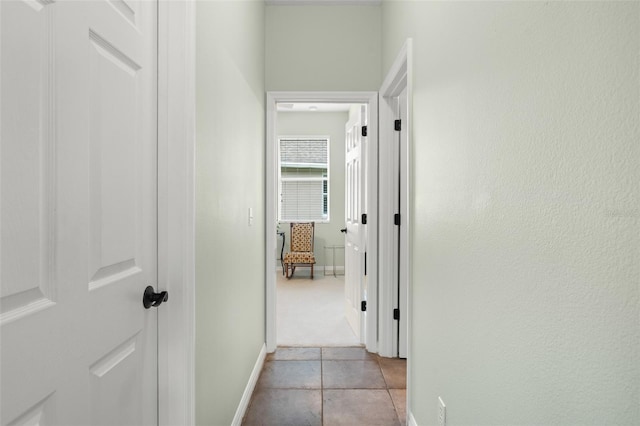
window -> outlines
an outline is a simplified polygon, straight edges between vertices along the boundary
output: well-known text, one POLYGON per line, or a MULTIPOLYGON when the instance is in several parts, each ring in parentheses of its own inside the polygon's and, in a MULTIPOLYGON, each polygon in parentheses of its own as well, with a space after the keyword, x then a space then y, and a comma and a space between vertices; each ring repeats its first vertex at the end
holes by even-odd
POLYGON ((329 137, 303 137, 299 138, 279 138, 279 187, 280 191, 279 216, 279 221, 329 221, 329 137))

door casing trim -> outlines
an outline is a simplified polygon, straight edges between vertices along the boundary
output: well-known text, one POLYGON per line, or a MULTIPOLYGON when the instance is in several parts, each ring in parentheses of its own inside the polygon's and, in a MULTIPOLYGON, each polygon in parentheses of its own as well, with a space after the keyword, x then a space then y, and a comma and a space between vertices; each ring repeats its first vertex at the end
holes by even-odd
POLYGON ((379 248, 380 252, 379 277, 381 283, 391 283, 399 268, 403 268, 406 279, 406 298, 402 301, 397 301, 397 294, 393 294, 396 287, 392 285, 380 285, 380 308, 382 312, 380 316, 380 355, 395 357, 394 340, 397 349, 397 337, 392 328, 395 323, 392 316, 392 311, 395 306, 394 302, 399 302, 401 313, 407 320, 407 424, 415 423, 410 406, 413 362, 412 357, 412 285, 413 281, 411 271, 413 236, 411 231, 413 218, 410 214, 416 210, 412 195, 413 185, 413 170, 412 166, 413 150, 413 129, 412 125, 413 109, 413 43, 411 37, 405 42, 385 78, 380 90, 380 207, 380 221, 379 248), (402 225, 406 226, 406 239, 401 242, 407 257, 396 266, 390 252, 398 247, 393 234, 395 226, 392 221, 393 211, 382 207, 391 206, 397 194, 391 186, 391 175, 397 168, 384 148, 389 146, 396 136, 393 124, 396 114, 397 98, 405 87, 407 91, 407 123, 401 123, 408 133, 408 160, 401 173, 405 173, 404 178, 408 182, 404 199, 408 204, 406 218, 401 218, 402 225))
POLYGON ((179 2, 159 1, 158 20, 158 288, 169 292, 169 300, 158 309, 158 425, 195 425, 195 1, 185 0, 179 2))

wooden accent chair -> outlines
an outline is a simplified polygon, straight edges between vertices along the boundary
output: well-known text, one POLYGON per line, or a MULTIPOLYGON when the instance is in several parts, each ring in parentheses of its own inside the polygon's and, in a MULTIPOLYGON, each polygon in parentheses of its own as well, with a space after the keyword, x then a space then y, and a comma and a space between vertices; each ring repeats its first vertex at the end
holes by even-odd
POLYGON ((311 279, 313 279, 313 275, 315 260, 313 249, 314 245, 314 222, 296 223, 290 223, 290 252, 285 254, 283 262, 286 269, 286 277, 291 278, 297 266, 311 267, 311 279))

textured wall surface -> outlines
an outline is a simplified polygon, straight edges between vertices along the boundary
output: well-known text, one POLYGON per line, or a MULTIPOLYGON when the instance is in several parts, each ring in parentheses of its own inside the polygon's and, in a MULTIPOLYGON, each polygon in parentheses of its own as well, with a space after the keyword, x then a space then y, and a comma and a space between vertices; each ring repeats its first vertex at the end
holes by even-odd
POLYGON ((196 419, 198 425, 229 425, 232 420, 264 341, 265 296, 264 155, 265 119, 264 96, 264 3, 260 1, 202 1, 197 3, 197 61, 196 246, 196 419), (253 226, 248 225, 248 208, 253 208, 254 220, 253 226))
POLYGON ((268 91, 284 91, 337 90, 356 91, 377 90, 381 83, 381 23, 380 6, 342 6, 336 5, 302 6, 271 5, 266 7, 266 85, 268 91))
MULTIPOLYGON (((278 114, 277 131, 278 136, 330 136, 330 142, 330 223, 315 223, 315 253, 317 266, 325 266, 325 245, 344 245, 344 235, 339 230, 345 226, 344 200, 345 194, 345 127, 350 115, 346 112, 321 112, 317 113, 309 112, 294 113, 286 112, 278 114)), ((289 223, 282 223, 279 228, 286 233, 285 253, 289 248, 289 223)), ((342 250, 336 252, 336 266, 344 266, 344 254, 342 250)), ((331 254, 328 254, 329 265, 332 261, 331 254)))
POLYGON ((414 37, 413 219, 414 238, 412 264, 413 286, 411 405, 418 425, 436 424, 438 395, 447 404, 447 424, 599 424, 640 425, 640 187, 640 63, 640 3, 489 2, 388 2, 383 3, 383 64, 388 69, 406 37, 414 37))

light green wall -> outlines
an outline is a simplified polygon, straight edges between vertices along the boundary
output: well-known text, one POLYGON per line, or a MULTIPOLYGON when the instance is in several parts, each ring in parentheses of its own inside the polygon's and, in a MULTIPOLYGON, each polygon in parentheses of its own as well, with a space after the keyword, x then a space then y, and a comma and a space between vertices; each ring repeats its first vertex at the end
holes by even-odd
POLYGON ((268 91, 299 91, 322 90, 366 91, 377 90, 381 83, 381 6, 350 6, 328 5, 311 6, 271 5, 266 7, 266 85, 268 91))
POLYGON ((447 403, 447 425, 566 424, 640 424, 640 163, 640 63, 640 2, 424 2, 390 1, 383 4, 383 64, 387 70, 407 37, 414 38, 413 166, 412 348, 411 405, 418 425, 436 424, 438 395, 447 403))
POLYGON ((265 296, 264 257, 265 238, 264 161, 265 114, 264 93, 264 2, 256 1, 197 1, 197 123, 196 182, 196 420, 198 425, 229 425, 232 420, 264 341, 265 296), (254 226, 248 226, 248 208, 254 209, 254 226))
MULTIPOLYGON (((349 118, 348 112, 279 112, 277 122, 277 135, 282 136, 330 136, 330 185, 329 189, 330 207, 330 223, 315 223, 315 253, 317 266, 325 266, 325 254, 324 245, 344 245, 344 235, 339 230, 345 226, 344 215, 345 181, 345 125, 349 118)), ((285 253, 289 250, 290 237, 289 232, 289 223, 282 223, 279 228, 286 233, 285 253)), ((336 251, 336 266, 344 266, 344 250, 336 251)), ((331 265, 331 255, 329 254, 329 262, 331 265)), ((278 247, 282 246, 279 240, 278 247)))

